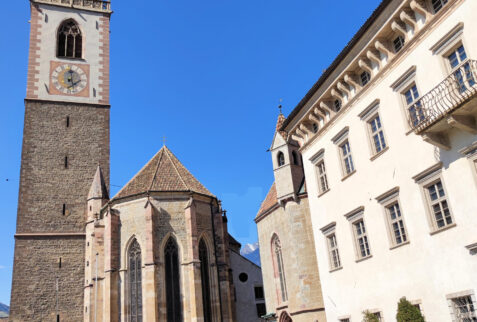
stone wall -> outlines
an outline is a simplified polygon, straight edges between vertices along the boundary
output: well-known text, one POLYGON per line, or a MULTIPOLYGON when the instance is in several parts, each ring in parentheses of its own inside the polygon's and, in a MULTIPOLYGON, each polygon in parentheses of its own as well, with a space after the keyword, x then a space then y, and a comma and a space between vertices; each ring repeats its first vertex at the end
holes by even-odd
POLYGON ((25 114, 17 226, 17 233, 72 232, 84 232, 86 199, 98 164, 102 167, 105 181, 109 188, 109 108, 98 107, 94 105, 32 101, 26 101, 25 114), (65 168, 65 160, 66 156, 69 164, 65 168), (65 215, 63 215, 63 204, 65 204, 65 215), (69 117, 69 127, 67 127, 67 117, 69 117))
POLYGON ((13 283, 11 301, 10 321, 56 321, 56 280, 58 276, 58 312, 61 321, 68 321, 77 322, 83 319, 82 305, 83 301, 84 269, 84 239, 80 237, 61 238, 51 237, 40 237, 31 239, 17 238, 15 246, 15 254, 13 283))
POLYGON ((285 207, 277 207, 257 223, 265 294, 268 313, 276 312, 278 317, 282 311, 287 311, 295 321, 322 321, 326 320, 316 257, 314 249, 314 242, 311 227, 310 216, 307 199, 303 198, 298 203, 291 201, 287 202, 285 207), (275 272, 273 264, 271 241, 274 234, 278 236, 281 242, 288 298, 287 302, 279 301, 278 277, 275 278, 275 272))
POLYGON ((109 108, 81 104, 32 101, 26 101, 20 185, 18 208, 17 229, 11 300, 11 320, 16 321, 39 321, 44 317, 56 315, 55 308, 51 301, 55 300, 55 274, 61 273, 60 280, 64 278, 62 291, 65 302, 59 307, 69 314, 62 320, 78 321, 78 317, 82 316, 84 268, 84 229, 86 210, 86 198, 98 164, 102 167, 105 180, 109 187, 109 108), (64 262, 60 271, 56 272, 60 256, 64 262), (66 125, 69 116, 69 126, 66 125))

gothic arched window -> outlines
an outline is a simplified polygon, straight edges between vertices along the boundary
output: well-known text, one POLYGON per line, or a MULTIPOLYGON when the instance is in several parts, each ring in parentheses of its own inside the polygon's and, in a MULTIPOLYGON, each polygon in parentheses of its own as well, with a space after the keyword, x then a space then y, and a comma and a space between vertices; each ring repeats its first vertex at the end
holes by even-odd
POLYGON ((285 274, 283 261, 283 257, 282 252, 281 243, 278 237, 278 236, 275 235, 272 240, 272 249, 275 260, 275 264, 276 274, 279 278, 279 282, 281 297, 282 302, 286 302, 288 298, 287 293, 285 274))
POLYGON ((278 166, 283 166, 285 163, 285 158, 283 153, 281 152, 279 152, 277 156, 278 166))
POLYGON ((128 253, 128 268, 129 290, 129 321, 134 322, 142 322, 142 278, 141 271, 142 267, 141 260, 141 251, 140 246, 135 239, 130 246, 128 253))
POLYGON ((57 57, 64 58, 82 58, 82 35, 79 27, 77 23, 72 19, 68 19, 61 24, 58 30, 57 39, 57 57))
POLYGON ((203 239, 199 242, 199 257, 201 264, 201 274, 202 292, 203 306, 204 318, 204 322, 212 322, 211 297, 210 290, 209 269, 209 265, 207 245, 203 239))
POLYGON ((176 242, 173 237, 170 237, 167 242, 164 250, 165 260, 166 297, 167 307, 167 322, 182 322, 182 313, 179 269, 179 262, 178 247, 176 242))

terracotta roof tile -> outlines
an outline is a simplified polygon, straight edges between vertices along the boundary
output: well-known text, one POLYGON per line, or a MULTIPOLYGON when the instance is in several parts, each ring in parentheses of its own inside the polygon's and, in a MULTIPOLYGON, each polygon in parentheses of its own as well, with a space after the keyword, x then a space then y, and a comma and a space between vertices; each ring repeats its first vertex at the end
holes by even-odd
POLYGON ((276 128, 276 132, 280 133, 285 140, 287 139, 287 132, 285 131, 280 131, 286 119, 284 115, 281 113, 280 113, 277 120, 276 128))
POLYGON ((182 164, 165 145, 118 193, 113 199, 117 199, 150 191, 163 192, 194 192, 214 197, 216 197, 196 179, 182 164))
POLYGON ((260 209, 257 214, 257 217, 277 204, 277 195, 275 182, 274 182, 271 187, 265 199, 262 203, 260 209))

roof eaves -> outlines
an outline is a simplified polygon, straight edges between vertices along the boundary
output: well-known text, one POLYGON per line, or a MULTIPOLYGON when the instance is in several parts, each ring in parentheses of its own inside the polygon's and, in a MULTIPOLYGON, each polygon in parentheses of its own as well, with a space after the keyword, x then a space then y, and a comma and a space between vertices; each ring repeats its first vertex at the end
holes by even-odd
POLYGON ((282 131, 286 131, 286 128, 290 123, 294 117, 298 115, 298 114, 319 88, 327 79, 335 69, 343 60, 351 50, 358 42, 365 33, 371 26, 376 20, 379 16, 384 10, 393 0, 383 0, 380 4, 374 11, 372 14, 361 27, 331 64, 320 77, 318 80, 297 105, 288 116, 285 120, 283 124, 280 129, 282 131))

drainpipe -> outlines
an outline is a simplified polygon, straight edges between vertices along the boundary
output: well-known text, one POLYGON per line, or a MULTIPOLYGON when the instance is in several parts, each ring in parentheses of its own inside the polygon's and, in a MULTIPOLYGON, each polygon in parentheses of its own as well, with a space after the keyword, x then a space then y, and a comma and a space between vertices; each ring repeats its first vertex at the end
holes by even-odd
POLYGON ((219 296, 220 310, 220 321, 223 321, 222 302, 221 293, 221 289, 219 271, 217 256, 216 234, 215 231, 214 214, 212 201, 210 202, 211 218, 213 234, 214 254, 216 266, 216 270, 218 285, 219 296))

